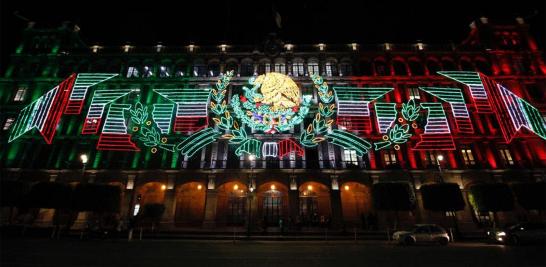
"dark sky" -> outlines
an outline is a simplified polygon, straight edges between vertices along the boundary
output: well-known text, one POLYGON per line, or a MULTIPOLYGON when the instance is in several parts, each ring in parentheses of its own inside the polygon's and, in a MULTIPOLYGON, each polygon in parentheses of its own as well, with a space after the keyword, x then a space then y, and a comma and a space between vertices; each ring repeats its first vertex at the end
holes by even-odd
POLYGON ((413 42, 420 40, 426 43, 459 43, 468 33, 468 26, 471 21, 482 16, 488 16, 491 23, 500 22, 513 23, 515 16, 525 17, 542 50, 546 37, 546 0, 490 1, 405 1, 398 3, 392 0, 366 1, 351 0, 313 1, 228 1, 196 0, 160 1, 156 0, 140 1, 108 1, 98 0, 48 1, 2 0, 0 17, 2 65, 6 64, 6 56, 13 52, 20 39, 20 32, 27 25, 26 19, 36 21, 36 27, 57 27, 64 21, 70 20, 80 25, 82 38, 87 44, 120 45, 129 42, 133 44, 155 44, 159 42, 168 45, 184 45, 191 41, 197 44, 226 42, 230 44, 253 44, 262 41, 268 33, 276 29, 272 10, 276 9, 282 18, 282 29, 278 30, 282 39, 295 43, 347 43, 351 42, 368 43, 392 42, 396 43, 413 42))

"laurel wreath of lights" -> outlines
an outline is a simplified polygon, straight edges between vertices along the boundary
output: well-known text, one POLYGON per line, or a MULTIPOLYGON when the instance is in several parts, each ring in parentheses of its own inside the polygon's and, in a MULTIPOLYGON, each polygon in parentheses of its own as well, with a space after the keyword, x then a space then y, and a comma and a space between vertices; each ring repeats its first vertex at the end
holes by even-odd
POLYGON ((401 111, 399 112, 400 116, 398 118, 396 123, 387 130, 387 134, 382 137, 383 141, 378 142, 374 143, 375 150, 385 149, 392 146, 396 150, 400 150, 400 144, 406 143, 415 134, 410 132, 410 127, 414 129, 418 128, 418 125, 416 121, 420 116, 421 105, 417 105, 414 100, 415 99, 410 99, 407 103, 403 103, 401 111))

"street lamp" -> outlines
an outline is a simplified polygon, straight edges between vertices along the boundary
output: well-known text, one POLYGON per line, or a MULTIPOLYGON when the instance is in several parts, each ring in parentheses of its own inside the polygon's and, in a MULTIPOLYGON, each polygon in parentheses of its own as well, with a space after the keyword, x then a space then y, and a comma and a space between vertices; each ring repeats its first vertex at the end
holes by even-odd
POLYGON ((436 162, 438 167, 439 173, 440 181, 443 182, 442 173, 442 171, 440 163, 444 159, 443 155, 438 155, 436 158, 436 162))
POLYGON ((82 163, 82 180, 84 177, 86 165, 88 161, 88 155, 86 154, 81 154, 80 157, 80 159, 82 163))
POLYGON ((247 197, 249 204, 248 214, 247 227, 247 236, 250 236, 251 221, 252 203, 253 192, 255 188, 254 189, 253 172, 253 167, 254 161, 257 157, 253 154, 250 154, 248 158, 251 161, 250 164, 251 171, 248 184, 249 192, 247 193, 247 197))

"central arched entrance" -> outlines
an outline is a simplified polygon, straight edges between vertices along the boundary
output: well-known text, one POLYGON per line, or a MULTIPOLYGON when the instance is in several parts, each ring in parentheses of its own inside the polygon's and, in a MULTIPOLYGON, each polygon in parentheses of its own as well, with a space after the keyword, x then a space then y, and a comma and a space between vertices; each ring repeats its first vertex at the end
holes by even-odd
POLYGON ((218 224, 223 225, 236 225, 240 226, 244 225, 246 217, 246 207, 247 186, 242 183, 238 182, 228 182, 218 187, 217 204, 217 212, 216 219, 218 224))
POLYGON ((263 221, 267 226, 278 226, 281 218, 284 220, 288 212, 288 188, 284 185, 280 183, 274 182, 270 182, 261 185, 258 188, 257 194, 258 198, 258 213, 263 221))
POLYGON ((371 211, 372 205, 371 191, 369 187, 363 184, 355 182, 348 182, 341 185, 341 198, 343 218, 344 222, 356 225, 364 222, 371 211))
POLYGON ((204 185, 198 182, 191 182, 180 185, 177 189, 176 194, 175 225, 178 226, 196 226, 201 225, 203 218, 205 207, 206 192, 204 185))
POLYGON ((140 187, 138 191, 137 200, 139 205, 143 206, 147 204, 161 204, 164 202, 166 186, 159 182, 148 182, 140 187))
POLYGON ((299 187, 299 219, 302 226, 322 226, 330 221, 331 214, 330 195, 328 187, 322 184, 315 182, 306 182, 299 187))

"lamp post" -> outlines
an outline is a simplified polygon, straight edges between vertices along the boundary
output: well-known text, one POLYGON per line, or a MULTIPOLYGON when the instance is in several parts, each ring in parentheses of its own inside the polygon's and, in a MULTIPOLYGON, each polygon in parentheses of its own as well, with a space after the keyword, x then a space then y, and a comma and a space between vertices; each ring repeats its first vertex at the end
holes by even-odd
POLYGON ((80 157, 80 159, 82 163, 82 180, 84 179, 85 175, 86 163, 87 165, 88 159, 88 155, 86 154, 81 154, 80 157))
POLYGON ((247 195, 247 197, 249 204, 248 212, 247 229, 247 236, 250 236, 251 224, 251 219, 253 195, 254 188, 253 175, 253 164, 256 158, 256 156, 252 154, 249 156, 251 172, 248 185, 249 191, 247 195))
POLYGON ((439 172, 440 182, 443 182, 442 171, 440 162, 443 161, 444 158, 443 155, 439 155, 436 157, 436 161, 438 168, 439 172))

